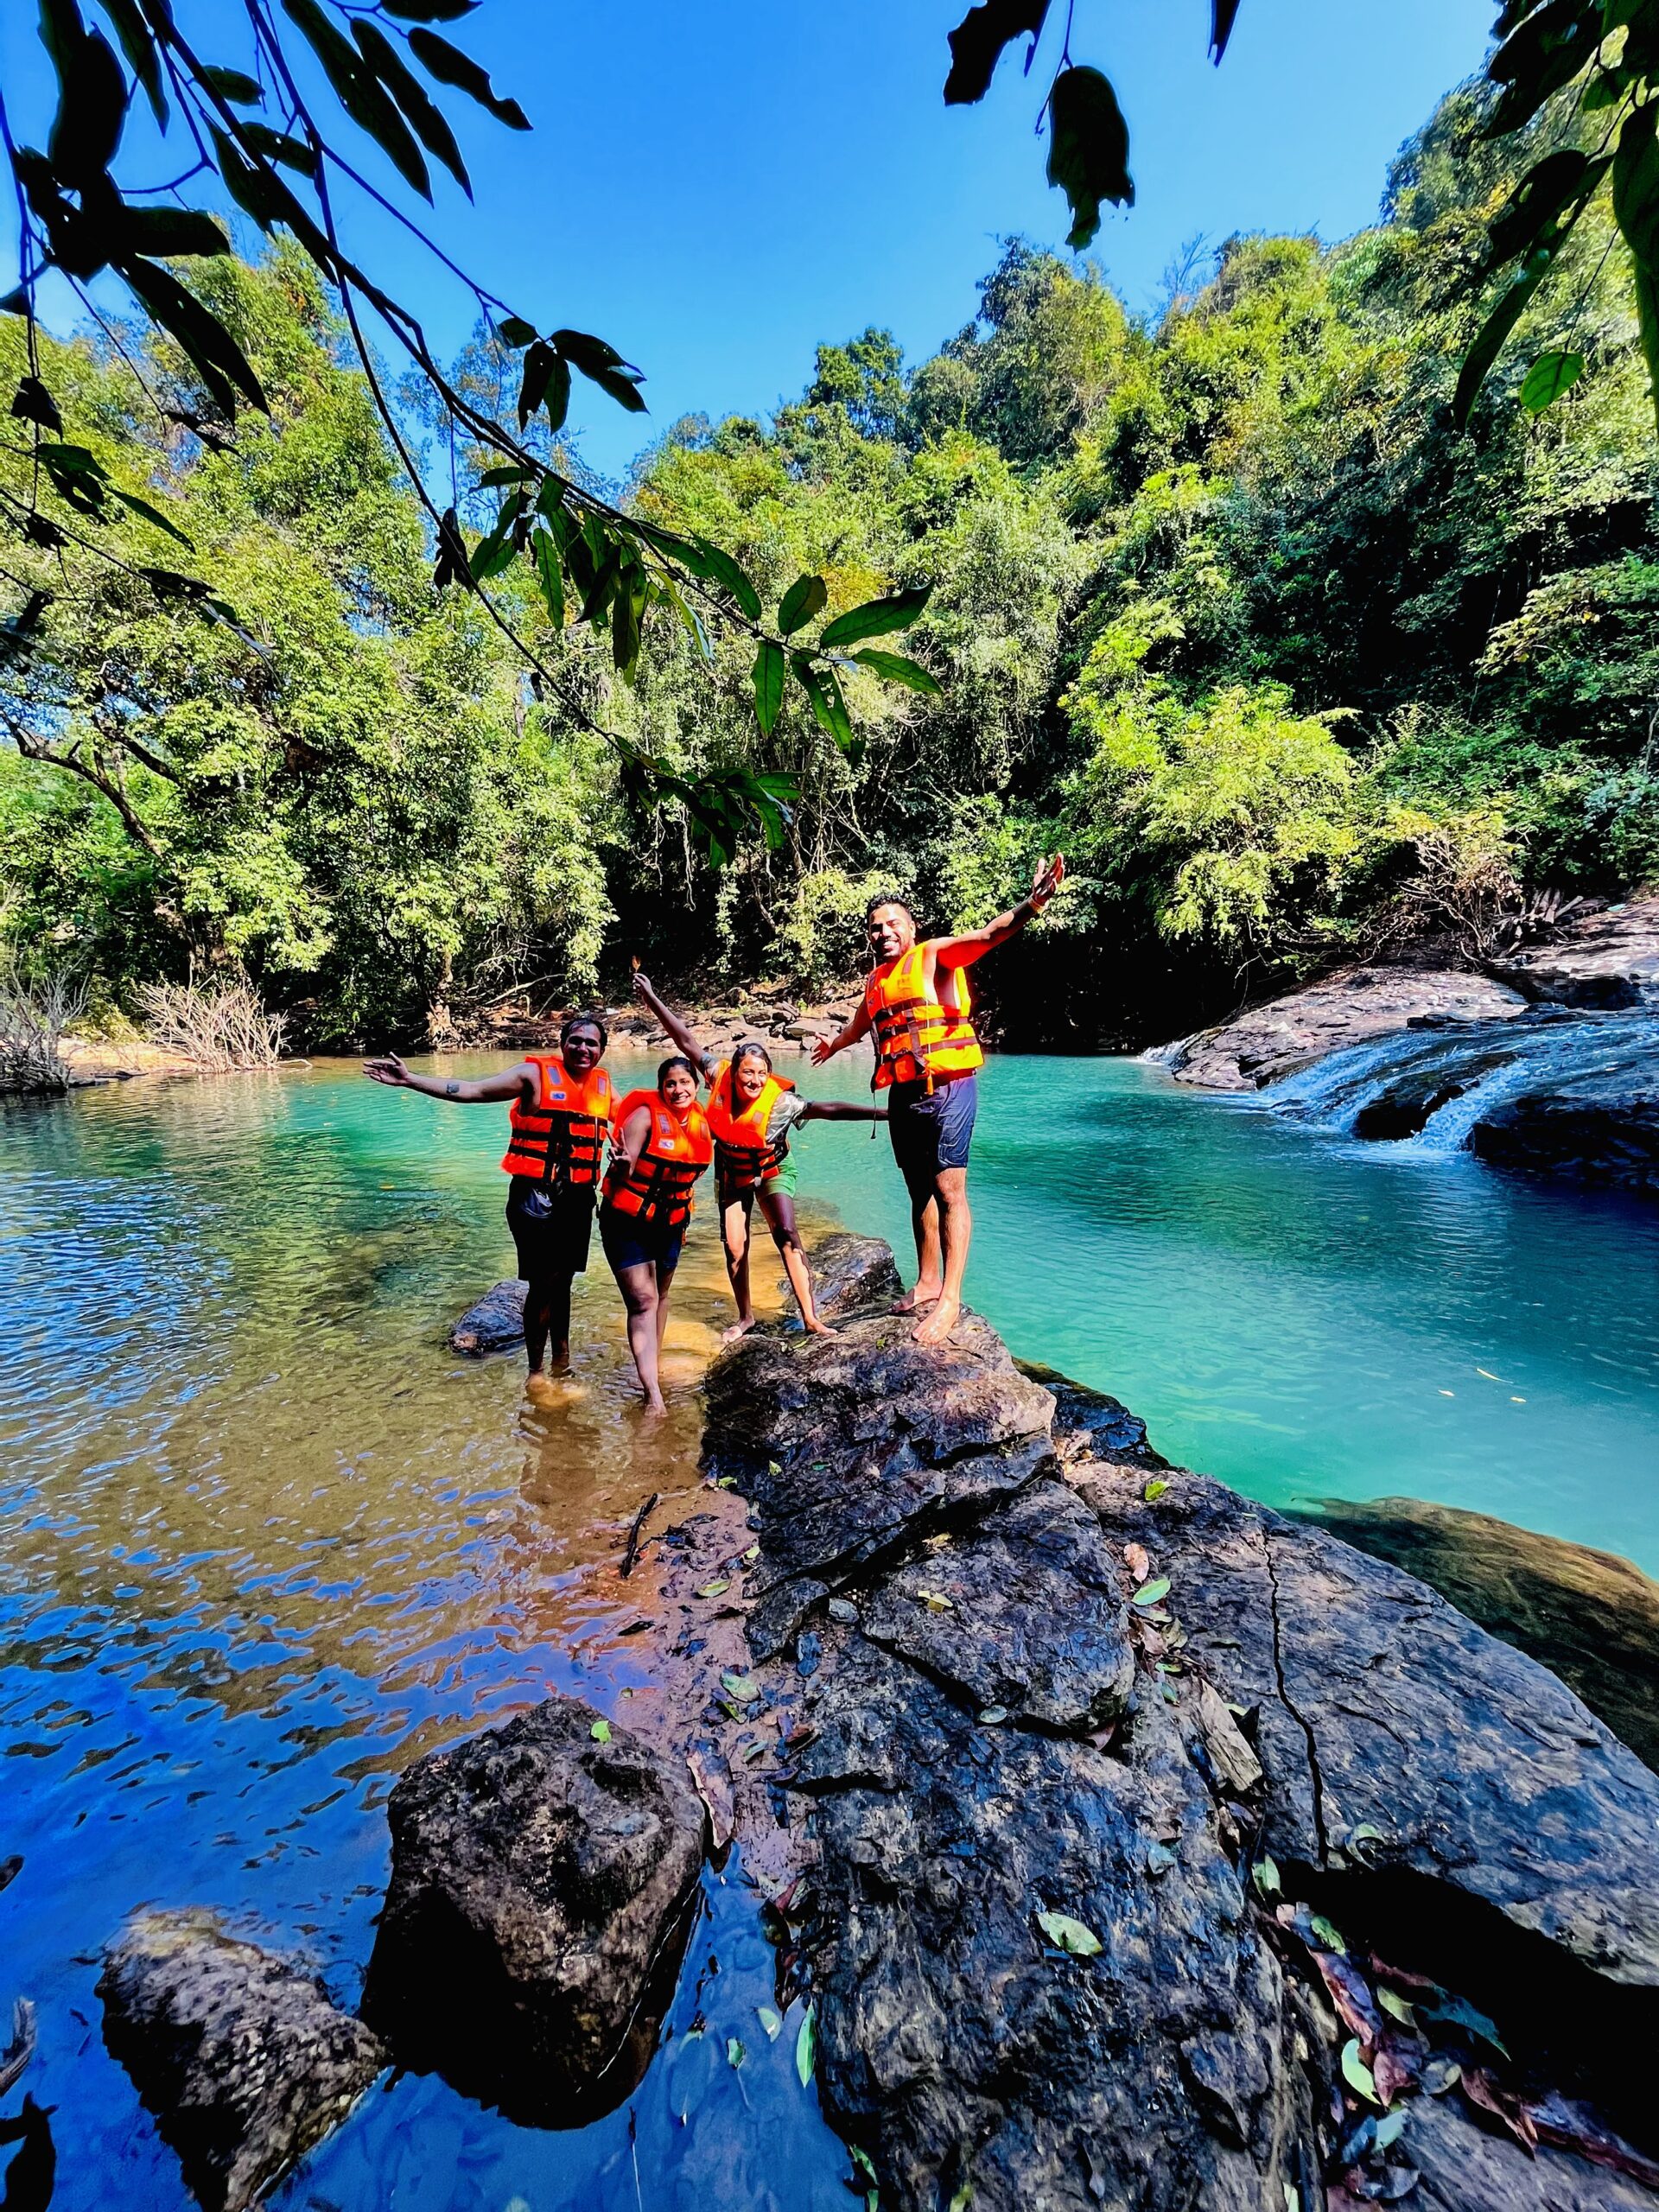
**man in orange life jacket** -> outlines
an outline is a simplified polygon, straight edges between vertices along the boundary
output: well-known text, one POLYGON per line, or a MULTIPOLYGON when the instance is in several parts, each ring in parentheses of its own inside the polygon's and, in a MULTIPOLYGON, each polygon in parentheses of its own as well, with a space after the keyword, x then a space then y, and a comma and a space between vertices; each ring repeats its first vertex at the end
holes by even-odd
POLYGON ((966 1170, 977 1106, 976 1076, 983 1058, 971 1020, 966 969, 1020 931, 1046 905, 1065 878, 1065 860, 1059 854, 1039 862, 1028 897, 981 930, 918 942, 914 915, 902 899, 884 894, 867 909, 867 931, 877 965, 867 981, 863 1004, 838 1037, 814 1044, 813 1059, 818 1065, 872 1033, 877 1058, 872 1088, 888 1090, 891 1145, 909 1192, 919 1268, 915 1288, 894 1310, 931 1309, 913 1332, 920 1343, 939 1343, 957 1324, 971 1231, 966 1170))
POLYGON ((523 1324, 531 1396, 544 1399, 555 1395, 542 1369, 550 1340, 555 1373, 567 1368, 573 1274, 585 1271, 596 1198, 613 1103, 608 1075, 598 1065, 608 1044, 606 1026, 596 1014, 571 1015, 561 1028, 559 1054, 531 1055, 512 1068, 474 1080, 416 1076, 395 1054, 365 1063, 364 1072, 374 1081, 454 1103, 511 1103, 511 1132, 502 1166, 512 1178, 505 1212, 526 1287, 523 1324))

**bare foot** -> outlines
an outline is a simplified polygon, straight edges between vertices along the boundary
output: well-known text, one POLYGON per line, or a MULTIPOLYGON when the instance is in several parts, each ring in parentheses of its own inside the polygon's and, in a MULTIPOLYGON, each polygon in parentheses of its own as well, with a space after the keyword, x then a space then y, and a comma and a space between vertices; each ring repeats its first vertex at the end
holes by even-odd
POLYGON ((756 1316, 751 1315, 747 1318, 741 1318, 721 1333, 721 1344, 729 1344, 737 1340, 752 1331, 756 1326, 756 1316))
POLYGON ((941 1295, 942 1286, 929 1286, 919 1281, 912 1291, 905 1294, 891 1306, 890 1311, 895 1313, 909 1313, 936 1303, 941 1295))
POLYGON ((832 1327, 825 1324, 816 1315, 803 1318, 803 1326, 805 1332, 822 1337, 832 1337, 836 1332, 832 1327))
POLYGON ((552 1379, 539 1370, 528 1375, 525 1385, 525 1395, 534 1404, 545 1407, 560 1402, 563 1395, 552 1379))
POLYGON ((642 1408, 643 1418, 652 1420, 665 1416, 667 1410, 665 1402, 659 1394, 646 1397, 642 1408))
POLYGON ((931 1346, 946 1340, 960 1317, 959 1300, 941 1296, 932 1311, 913 1332, 914 1341, 931 1346))

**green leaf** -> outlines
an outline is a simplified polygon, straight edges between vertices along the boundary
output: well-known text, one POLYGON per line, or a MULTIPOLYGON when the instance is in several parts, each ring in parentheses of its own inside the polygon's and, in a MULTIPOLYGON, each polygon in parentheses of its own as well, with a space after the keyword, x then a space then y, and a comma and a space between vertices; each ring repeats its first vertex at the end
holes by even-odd
POLYGON ((1612 200, 1614 216, 1630 251, 1634 264, 1639 330, 1657 413, 1659 410, 1659 137, 1656 137, 1656 119, 1659 118, 1659 101, 1649 100, 1630 115, 1623 126, 1614 162, 1612 200))
POLYGON ((760 1698, 762 1694, 761 1686, 751 1676, 742 1675, 728 1670, 721 1673, 721 1681, 728 1694, 741 1703, 747 1703, 760 1698))
POLYGON ((1313 1933, 1324 1948, 1338 1955, 1346 1955, 1346 1947, 1341 1935, 1328 1918, 1320 1915, 1313 1915, 1309 1923, 1313 1933))
POLYGON ((436 33, 417 27, 408 34, 410 49, 435 79, 463 91, 510 128, 528 131, 531 125, 516 100, 495 94, 487 73, 478 64, 436 33))
POLYGON ((1161 1576, 1147 1581, 1135 1592, 1130 1602, 1137 1606, 1147 1607, 1155 1605, 1169 1593, 1172 1580, 1166 1576, 1161 1576))
POLYGON ((469 177, 449 123, 384 35, 370 19, 354 16, 352 29, 365 65, 382 83, 429 152, 449 170, 470 199, 473 194, 469 177))
POLYGON ((1505 88, 1484 124, 1483 135, 1491 138, 1505 135, 1528 122, 1553 94, 1568 84, 1592 58, 1604 35, 1603 9, 1599 0, 1549 0, 1529 15, 1499 48, 1488 64, 1488 79, 1505 88))
POLYGON ((1357 2037, 1351 2037, 1344 2045, 1341 2056, 1341 2070, 1344 2079, 1357 2094, 1379 2107, 1383 2102, 1378 2093, 1371 2069, 1363 2063, 1357 2037))
POLYGON ((709 580, 721 585, 729 593, 749 620, 757 621, 761 618, 761 602, 758 592, 739 565, 724 550, 700 536, 695 542, 708 568, 709 580))
POLYGON ((972 2183, 963 2183, 950 2200, 948 2212, 965 2212, 974 2201, 975 2192, 972 2183))
POLYGON ((1240 0, 1212 0, 1210 51, 1212 60, 1218 66, 1224 54, 1240 5, 1240 0))
POLYGON ((850 656, 854 661, 868 668, 886 680, 899 683, 914 690, 931 696, 943 696, 942 685, 926 670, 905 656, 874 648, 864 648, 850 656))
POLYGON ((137 0, 100 0, 100 4, 115 29, 129 66, 145 92, 157 122, 165 130, 169 114, 163 90, 161 61, 152 32, 144 21, 137 0))
POLYGON ((800 2084, 804 2088, 810 2084, 815 2069, 817 2042, 815 2006, 809 2003, 798 2034, 795 2054, 796 2069, 800 2084))
POLYGON ((257 79, 237 69, 204 64, 200 72, 200 80, 228 103, 238 105, 264 106, 265 97, 264 89, 257 79))
POLYGON ((1072 1955, 1088 1957, 1098 1955, 1103 1948, 1100 1939, 1083 1923, 1069 1915, 1054 1911, 1045 1911, 1037 1915, 1038 1926, 1052 1944, 1072 1955))
POLYGON ((763 2005, 758 2008, 758 2017, 769 2041, 776 2041, 782 2030, 782 2021, 779 2014, 770 2006, 763 2005))
POLYGON ((1019 35, 1040 36, 1050 0, 983 0, 983 4, 974 7, 948 37, 953 61, 944 86, 944 104, 975 104, 988 92, 997 62, 1007 46, 1019 35))
POLYGON ((1463 1998, 1443 1993, 1432 2004, 1420 2004, 1418 2009, 1423 2018, 1462 2027, 1477 2036, 1507 2059, 1510 2054, 1499 2037, 1494 2022, 1463 1998))
POLYGON ((226 416, 235 416, 238 387, 262 413, 270 410, 257 377, 232 338, 216 318, 164 268, 138 257, 121 264, 121 273, 153 318, 176 339, 226 416))
POLYGON ((741 2069, 745 2061, 747 2054, 744 2044, 738 2037, 731 2037, 727 2039, 726 2052, 728 2063, 734 2069, 741 2069))
POLYGON ((478 480, 479 488, 497 488, 533 481, 540 476, 541 471, 535 464, 501 464, 486 470, 478 480))
POLYGON ((864 639, 903 630, 912 626, 924 612, 931 594, 931 586, 906 589, 876 601, 866 602, 842 613, 827 626, 819 641, 821 649, 833 652, 858 643, 864 639))
POLYGON ((1553 257, 1548 245, 1535 247, 1522 273, 1498 300, 1465 357, 1452 399, 1453 415, 1459 425, 1466 428, 1481 388, 1504 343, 1553 264, 1553 257))
POLYGON ((531 547, 539 585, 550 624, 556 633, 561 633, 565 626, 566 607, 563 577, 558 549, 549 531, 539 528, 532 534, 531 547))
POLYGON ((1382 2009, 1392 2017, 1408 2027, 1415 2025, 1413 2007, 1409 2002, 1395 1992, 1384 1986, 1379 1986, 1376 1993, 1378 2001, 1382 2009))
POLYGON ((805 653, 797 652, 790 656, 795 673, 806 691, 817 721, 843 752, 855 743, 852 725, 837 679, 833 671, 813 663, 805 653))
POLYGON ((1168 1491, 1170 1485, 1166 1479, 1154 1478, 1145 1485, 1142 1493, 1144 1502, 1154 1503, 1168 1491))
POLYGON ((790 636, 804 626, 827 603, 828 591, 823 578, 816 575, 802 575, 789 588, 779 605, 778 626, 784 636, 790 636))
POLYGON ((611 605, 611 623, 613 666, 631 683, 636 670, 641 645, 642 572, 636 563, 623 565, 611 605))
POLYGON ((414 22, 427 22, 458 20, 473 11, 479 0, 379 0, 385 13, 399 20, 414 22))
POLYGON ((240 135, 248 147, 268 161, 274 161, 308 176, 315 174, 316 156, 312 147, 307 143, 254 120, 239 124, 240 135))
POLYGON ((564 359, 586 376, 594 379, 604 372, 628 366, 621 355, 607 342, 589 334, 562 327, 551 334, 550 341, 564 359))
POLYGON ((595 1720, 591 1726, 589 1732, 593 1740, 602 1745, 609 1743, 612 1738, 611 1726, 607 1719, 601 1718, 595 1720))
POLYGON ((1259 1894, 1265 1898, 1282 1895, 1281 1873, 1275 1860, 1265 1854, 1255 1861, 1251 1870, 1253 1881, 1259 1894))
POLYGON ((1492 270, 1528 251, 1570 202, 1587 196, 1611 164, 1606 158, 1594 162, 1578 149, 1567 148, 1548 155, 1524 175, 1490 226, 1488 258, 1492 270))
POLYGON ((769 639, 762 639, 752 669, 757 719, 763 734, 770 736, 780 712, 786 678, 787 660, 782 645, 769 639))
POLYGON ((1066 243, 1075 251, 1088 245, 1098 232, 1103 200, 1126 207, 1135 205, 1135 188, 1128 170, 1128 133, 1110 82, 1097 70, 1087 67, 1065 68, 1056 80, 1048 102, 1051 143, 1046 174, 1050 185, 1064 189, 1074 217, 1066 243))
POLYGON ((283 0, 283 9, 311 46, 346 113, 380 147, 407 181, 425 199, 431 199, 430 181, 425 162, 399 111, 358 49, 343 36, 316 0, 283 0))
POLYGON ((47 387, 34 375, 25 375, 21 381, 10 409, 11 417, 33 423, 57 435, 62 433, 63 424, 60 410, 47 387))
POLYGON ((112 48, 100 33, 87 33, 80 24, 78 13, 71 9, 64 17, 62 32, 49 42, 60 79, 60 99, 48 143, 48 158, 62 181, 78 189, 92 186, 105 176, 119 143, 126 111, 129 86, 112 48))
POLYGON ((206 213, 163 205, 153 207, 123 207, 117 228, 120 251, 161 257, 207 257, 225 255, 231 251, 231 242, 223 226, 206 213))
POLYGON ((520 316, 508 315, 497 326, 496 334, 500 342, 512 349, 521 349, 533 342, 537 335, 537 328, 520 316))
POLYGON ((730 1586, 727 1579, 717 1579, 698 1589, 696 1594, 702 1599, 713 1599, 724 1593, 730 1586))
POLYGON ((1009 1708, 1001 1705, 991 1705, 980 1711, 977 1716, 978 1725, 984 1726, 999 1726, 1006 1723, 1010 1716, 1009 1708))
POLYGON ((111 481, 105 487, 110 496, 188 549, 194 550, 192 540, 159 510, 142 498, 124 490, 111 481))
POLYGON ((1408 2114, 1402 2106, 1387 2113, 1375 2123, 1374 2148, 1379 2151, 1386 2151, 1398 2140, 1404 2129, 1408 2114))

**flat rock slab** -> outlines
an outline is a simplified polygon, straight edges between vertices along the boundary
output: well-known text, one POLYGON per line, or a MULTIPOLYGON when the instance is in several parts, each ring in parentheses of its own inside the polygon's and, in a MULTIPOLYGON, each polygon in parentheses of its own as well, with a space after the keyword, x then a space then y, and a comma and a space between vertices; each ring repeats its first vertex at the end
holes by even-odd
POLYGON ((1623 1557, 1516 1527, 1501 1520, 1415 1498, 1391 1497, 1361 1503, 1332 1499, 1306 1516, 1351 1544, 1419 1578, 1489 1632, 1527 1652, 1561 1679, 1649 1768, 1659 1769, 1659 1586, 1623 1557))
POLYGON ((133 1921, 108 1954, 99 1984, 107 2046, 128 2072, 181 2165, 187 2183, 207 2212, 237 2212, 258 2200, 342 2120, 388 2062, 383 2047, 362 2021, 334 2006, 320 1981, 293 1962, 234 1937, 207 1911, 147 1913, 133 1921))
POLYGON ((1659 1193, 1659 1073, 1643 1084, 1610 1080, 1597 1084, 1581 1078, 1564 1087, 1560 1094, 1503 1098, 1484 1111, 1470 1129, 1469 1149, 1490 1165, 1517 1172, 1659 1193))
POLYGON ((1659 1007, 1659 895, 1648 895, 1564 925, 1552 942, 1517 951, 1502 963, 1498 973, 1530 997, 1590 1008, 1619 1008, 1649 1004, 1659 1007))
POLYGON ((580 1700, 554 1696, 508 1724, 420 1759, 402 1776, 389 1801, 393 1869, 365 1990, 365 2012, 406 2067, 440 2072, 455 2087, 531 2125, 569 2125, 613 2107, 634 2088, 654 2047, 658 1999, 671 1989, 703 1854, 703 1808, 683 1766, 618 1726, 603 1743, 591 1733, 599 1715, 580 1700))
POLYGON ((523 1311, 527 1286, 522 1280, 505 1280, 498 1282, 453 1324, 448 1338, 452 1350, 468 1357, 480 1357, 519 1347, 523 1343, 523 1311))
POLYGON ((1519 989, 1463 970, 1362 966, 1343 969, 1307 988, 1247 1011, 1230 1021, 1164 1047, 1157 1055, 1179 1082, 1229 1091, 1248 1091, 1269 1084, 1330 1054, 1419 1025, 1470 1022, 1512 1016, 1524 1011, 1529 998, 1519 989))

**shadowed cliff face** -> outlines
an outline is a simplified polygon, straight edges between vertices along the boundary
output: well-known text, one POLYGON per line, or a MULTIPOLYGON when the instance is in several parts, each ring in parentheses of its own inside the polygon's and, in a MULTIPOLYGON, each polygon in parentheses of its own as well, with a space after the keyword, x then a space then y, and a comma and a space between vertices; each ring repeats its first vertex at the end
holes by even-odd
POLYGON ((820 1262, 845 1325, 832 1341, 757 1335, 717 1361, 709 1384, 708 1467, 747 1500, 760 1552, 744 1585, 757 1685, 787 1715, 788 1762, 768 1795, 813 1883, 798 1941, 817 1989, 820 2079, 830 2118, 872 2159, 885 2203, 1071 2208, 1313 2207, 1345 2172, 1363 2195, 1399 2196, 1467 2168, 1467 2207, 1659 2205, 1659 2170, 1624 2138, 1653 2131, 1635 2060, 1659 2024, 1659 1783, 1559 1681, 1391 1567, 1156 1459, 1131 1416, 1083 1391, 1042 1389, 976 1318, 932 1355, 881 1310, 886 1249, 847 1238, 820 1262))

